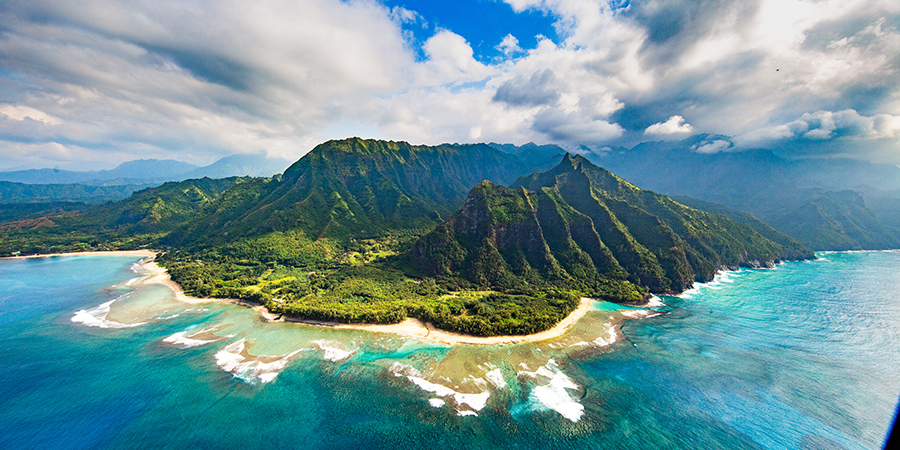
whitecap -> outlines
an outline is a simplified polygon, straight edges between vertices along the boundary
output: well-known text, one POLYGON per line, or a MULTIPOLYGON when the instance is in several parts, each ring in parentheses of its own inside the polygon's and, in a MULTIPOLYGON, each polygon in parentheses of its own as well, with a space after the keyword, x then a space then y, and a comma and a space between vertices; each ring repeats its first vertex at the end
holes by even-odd
POLYGON ((548 408, 556 411, 565 418, 573 422, 578 422, 584 414, 584 406, 573 399, 567 390, 579 390, 579 386, 573 382, 570 378, 560 371, 555 374, 547 385, 539 386, 535 387, 532 393, 533 398, 548 408))
POLYGON ((645 316, 650 312, 646 310, 628 310, 621 313, 623 317, 635 319, 633 318, 641 318, 645 316))
POLYGON ((616 342, 619 337, 618 332, 614 324, 607 324, 607 338, 599 337, 593 341, 594 344, 601 347, 609 346, 616 342))
POLYGON ((324 353, 324 359, 334 362, 345 360, 355 353, 355 351, 349 351, 330 346, 335 344, 334 343, 325 341, 320 341, 313 341, 324 353))
POLYGON ((439 397, 452 399, 457 406, 455 409, 459 412, 465 411, 458 407, 467 406, 475 411, 479 411, 485 407, 486 403, 490 396, 488 391, 475 394, 458 392, 448 387, 427 381, 423 378, 414 376, 407 376, 408 379, 424 391, 431 393, 439 397))
POLYGON ((578 422, 584 414, 584 406, 579 403, 570 395, 569 390, 576 390, 580 387, 560 370, 555 360, 551 359, 548 363, 533 372, 522 371, 518 374, 538 379, 540 377, 550 380, 545 384, 535 386, 530 396, 532 403, 538 404, 545 408, 553 410, 572 422, 578 422))
POLYGON ((652 295, 648 302, 646 306, 648 308, 654 308, 667 306, 664 303, 661 298, 655 295, 652 295))
POLYGON ((493 385, 498 389, 506 388, 507 384, 500 369, 499 368, 495 368, 485 373, 485 378, 493 385))
POLYGON ((135 327, 146 324, 143 322, 129 324, 112 321, 107 319, 112 304, 116 301, 130 294, 129 293, 107 302, 101 304, 91 309, 78 311, 70 320, 75 323, 80 323, 86 326, 103 328, 116 329, 135 327))
POLYGON ((187 330, 175 333, 163 339, 162 342, 175 346, 179 346, 183 348, 191 348, 204 345, 221 340, 223 338, 211 339, 197 339, 192 337, 205 333, 209 333, 215 331, 216 327, 210 327, 192 333, 191 330, 187 330))
POLYGON ((394 362, 389 369, 394 375, 395 377, 410 376, 421 376, 421 374, 418 370, 411 366, 398 362, 394 362))
POLYGON ((303 350, 298 350, 279 357, 273 361, 266 363, 262 362, 259 357, 253 357, 245 354, 245 339, 241 339, 226 346, 215 354, 216 363, 220 368, 238 378, 250 382, 257 381, 261 383, 268 383, 275 379, 280 372, 284 369, 289 361, 303 350))

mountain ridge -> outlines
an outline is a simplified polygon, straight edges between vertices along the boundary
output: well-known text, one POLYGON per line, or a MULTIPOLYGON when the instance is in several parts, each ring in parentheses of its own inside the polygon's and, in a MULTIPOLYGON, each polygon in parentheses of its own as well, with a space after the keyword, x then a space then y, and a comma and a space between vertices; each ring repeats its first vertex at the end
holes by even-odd
POLYGON ((737 266, 770 267, 782 259, 806 259, 814 255, 786 236, 785 245, 773 242, 746 225, 684 206, 662 195, 640 189, 579 156, 566 154, 555 169, 522 177, 507 188, 485 181, 471 190, 463 208, 449 220, 416 242, 408 254, 409 264, 432 276, 461 278, 480 288, 502 288, 514 285, 577 285, 595 295, 625 302, 636 302, 646 293, 680 293, 697 281, 710 281, 718 269, 737 266))

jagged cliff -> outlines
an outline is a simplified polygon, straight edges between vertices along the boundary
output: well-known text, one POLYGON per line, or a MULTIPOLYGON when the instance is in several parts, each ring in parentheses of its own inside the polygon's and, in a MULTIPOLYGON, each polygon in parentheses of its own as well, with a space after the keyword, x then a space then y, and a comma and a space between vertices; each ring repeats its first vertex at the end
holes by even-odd
POLYGON ((776 243, 743 224, 682 205, 665 196, 638 188, 579 156, 566 155, 555 169, 521 178, 507 188, 485 181, 471 190, 462 209, 449 220, 418 241, 408 253, 409 265, 429 275, 460 278, 478 286, 497 288, 524 285, 542 285, 575 287, 591 294, 621 301, 634 301, 647 292, 660 293, 682 292, 696 281, 709 281, 721 267, 752 266, 769 266, 780 260, 810 258, 812 254, 794 241, 776 243))

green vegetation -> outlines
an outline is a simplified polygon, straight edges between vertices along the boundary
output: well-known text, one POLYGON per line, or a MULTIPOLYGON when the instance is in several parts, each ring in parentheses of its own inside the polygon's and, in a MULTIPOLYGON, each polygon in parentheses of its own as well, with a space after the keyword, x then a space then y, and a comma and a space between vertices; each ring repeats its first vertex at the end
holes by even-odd
POLYGON ((153 186, 149 184, 137 185, 132 184, 126 185, 102 186, 75 184, 28 184, 4 181, 0 181, 0 203, 13 203, 20 204, 48 202, 81 202, 94 204, 125 199, 135 191, 153 186))
POLYGON ((232 178, 215 180, 205 178, 196 180, 166 183, 160 186, 136 192, 127 199, 117 202, 89 207, 81 210, 52 213, 39 218, 20 216, 14 221, 0 224, 0 255, 18 251, 24 254, 97 250, 133 249, 157 245, 160 238, 200 211, 232 186, 245 180, 241 178, 232 178))
POLYGON ((821 196, 806 203, 795 210, 772 221, 773 225, 797 238, 800 242, 812 248, 827 250, 848 250, 900 248, 900 231, 885 224, 868 208, 860 195, 851 191, 842 191, 821 196))
POLYGON ((664 196, 639 189, 580 158, 567 156, 553 170, 519 178, 511 188, 501 187, 546 162, 532 151, 524 160, 485 145, 412 146, 405 143, 351 139, 322 143, 278 177, 190 180, 140 191, 123 201, 74 211, 59 210, 0 225, 0 252, 33 253, 101 249, 165 248, 158 260, 188 294, 201 297, 237 298, 265 305, 270 311, 308 320, 360 323, 396 323, 413 316, 443 329, 481 336, 532 333, 549 329, 576 308, 582 295, 625 303, 641 303, 649 293, 679 292, 696 280, 708 280, 721 266, 764 265, 776 260, 810 257, 810 253, 794 241, 774 242, 745 225, 681 205, 664 196))

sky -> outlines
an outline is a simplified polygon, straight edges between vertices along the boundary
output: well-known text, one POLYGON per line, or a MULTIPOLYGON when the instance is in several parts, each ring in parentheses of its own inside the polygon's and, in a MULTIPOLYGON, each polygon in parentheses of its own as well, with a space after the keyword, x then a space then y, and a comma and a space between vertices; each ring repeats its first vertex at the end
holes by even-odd
POLYGON ((208 164, 225 155, 260 152, 295 160, 323 141, 355 136, 433 145, 448 142, 551 143, 582 153, 626 149, 644 141, 679 140, 698 134, 723 135, 697 151, 714 152, 767 148, 789 158, 848 157, 900 165, 900 3, 895 0, 608 0, 463 0, 457 1, 383 0, 129 0, 5 0, 0 3, 0 170, 53 167, 81 170, 104 169, 132 159, 153 158, 208 164))

